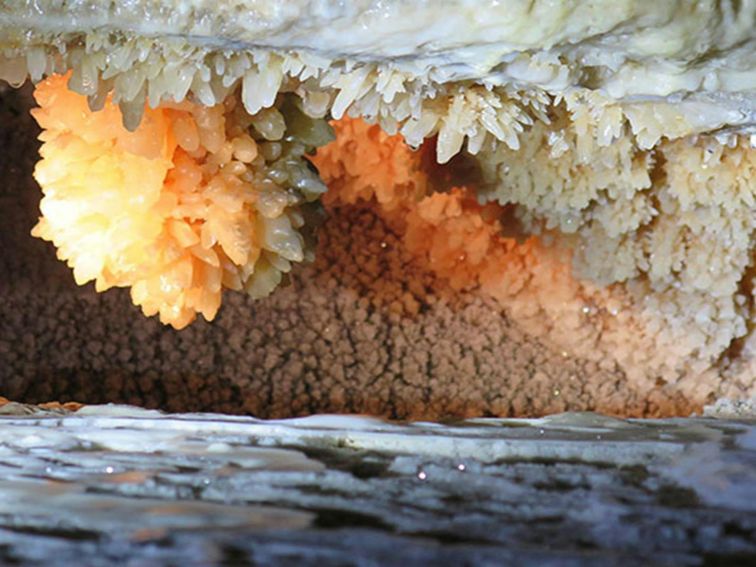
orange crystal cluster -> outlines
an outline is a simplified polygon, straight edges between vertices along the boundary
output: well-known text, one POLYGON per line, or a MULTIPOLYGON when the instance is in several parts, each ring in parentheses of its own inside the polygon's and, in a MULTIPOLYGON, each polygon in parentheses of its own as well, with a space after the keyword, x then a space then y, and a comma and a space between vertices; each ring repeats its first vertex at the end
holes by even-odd
MULTIPOLYGON (((297 206, 306 199, 271 180, 267 162, 281 156, 281 143, 255 140, 249 133, 252 120, 233 96, 212 108, 186 102, 145 109, 143 119, 134 133, 123 128, 119 108, 108 99, 100 111, 92 113, 85 97, 67 90, 65 76, 54 76, 39 84, 34 94, 40 108, 33 112, 42 129, 41 157, 34 174, 43 191, 40 219, 32 234, 56 244, 58 257, 69 264, 79 285, 93 280, 98 292, 113 287, 130 287, 132 300, 148 316, 159 314, 160 320, 180 330, 194 320, 198 312, 211 321, 220 307, 222 288, 245 290, 255 297, 268 294, 280 281, 283 273, 305 258, 304 239, 297 229, 305 223, 297 206)), ((283 138, 283 117, 272 107, 263 123, 257 124, 270 140, 283 138)))

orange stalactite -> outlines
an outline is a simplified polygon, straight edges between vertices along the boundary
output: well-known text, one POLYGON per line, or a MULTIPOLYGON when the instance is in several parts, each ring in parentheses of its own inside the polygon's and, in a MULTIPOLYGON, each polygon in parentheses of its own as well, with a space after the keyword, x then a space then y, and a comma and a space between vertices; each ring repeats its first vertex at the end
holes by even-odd
POLYGON ((423 167, 421 153, 408 147, 400 135, 389 136, 376 124, 371 125, 362 120, 345 117, 331 123, 337 139, 320 149, 312 159, 324 181, 329 185, 329 192, 323 197, 326 206, 338 203, 353 204, 359 201, 367 202, 374 199, 381 208, 390 211, 402 209, 424 197, 428 191, 428 176, 423 167))
POLYGON ((448 166, 429 165, 425 155, 408 147, 400 135, 388 136, 376 125, 370 125, 359 119, 344 118, 332 123, 338 139, 321 149, 312 159, 330 188, 325 198, 327 205, 373 202, 382 216, 402 233, 405 246, 414 255, 426 261, 433 272, 449 281, 452 287, 459 290, 480 287, 490 295, 498 296, 522 287, 523 277, 517 267, 523 266, 538 244, 534 237, 520 244, 515 238, 503 236, 502 220, 506 208, 494 203, 479 205, 471 188, 455 187, 443 192, 434 192, 433 179, 443 177, 436 169, 448 166))
POLYGON ((112 287, 130 287, 132 300, 149 316, 159 314, 161 321, 180 329, 192 322, 198 313, 212 321, 220 305, 222 288, 244 289, 256 296, 273 289, 291 261, 303 260, 301 236, 295 230, 302 220, 290 211, 289 195, 262 174, 266 161, 258 155, 256 141, 232 119, 236 100, 232 97, 219 106, 207 107, 187 102, 146 109, 139 127, 133 133, 123 128, 119 108, 108 99, 100 112, 91 112, 84 97, 66 89, 67 76, 54 76, 38 85, 34 96, 41 107, 33 112, 42 129, 41 157, 34 174, 43 191, 40 220, 32 234, 56 244, 59 258, 69 263, 80 286, 92 280, 99 292, 112 287))

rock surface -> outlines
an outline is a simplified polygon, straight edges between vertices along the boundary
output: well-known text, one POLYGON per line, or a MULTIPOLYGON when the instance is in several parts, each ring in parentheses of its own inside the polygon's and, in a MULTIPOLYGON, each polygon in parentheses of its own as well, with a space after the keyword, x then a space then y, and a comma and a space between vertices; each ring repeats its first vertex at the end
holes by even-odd
POLYGON ((88 406, 73 413, 65 408, 46 409, 8 403, 0 411, 0 564, 90 565, 327 564, 349 565, 402 564, 688 565, 751 564, 756 558, 756 429, 754 422, 696 418, 669 420, 620 420, 587 413, 561 414, 537 420, 478 419, 448 424, 422 423, 401 424, 354 416, 321 416, 279 421, 205 414, 168 414, 122 406, 88 406))

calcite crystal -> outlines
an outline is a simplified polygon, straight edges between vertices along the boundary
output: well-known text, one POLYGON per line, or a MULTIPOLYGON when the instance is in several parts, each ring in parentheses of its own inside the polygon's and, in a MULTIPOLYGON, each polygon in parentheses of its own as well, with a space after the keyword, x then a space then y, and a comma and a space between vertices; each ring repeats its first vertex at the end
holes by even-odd
POLYGON ((308 206, 326 189, 301 156, 316 144, 330 139, 326 122, 309 119, 287 99, 251 117, 243 111, 233 95, 217 106, 207 107, 185 101, 147 110, 135 132, 128 132, 121 124, 119 111, 108 99, 100 112, 91 113, 84 97, 65 89, 65 77, 54 76, 38 86, 35 97, 41 108, 32 113, 44 130, 36 176, 45 194, 40 206, 43 216, 32 234, 54 242, 60 258, 69 262, 79 285, 94 279, 98 292, 115 286, 130 287, 133 301, 148 315, 158 314, 162 322, 181 329, 193 320, 197 312, 212 321, 221 303, 221 287, 245 291, 255 298, 268 295, 291 269, 291 264, 312 256, 311 245, 298 230, 304 225, 308 206))
MULTIPOLYGON (((69 73, 68 88, 86 98, 92 111, 120 112, 125 128, 139 132, 155 113, 201 113, 232 106, 243 126, 287 103, 306 121, 331 119, 338 138, 312 159, 331 189, 325 205, 371 200, 409 248, 458 289, 478 288, 496 299, 526 327, 567 351, 646 383, 675 382, 691 396, 712 380, 727 382, 726 394, 742 397, 756 393, 756 349, 754 284, 756 223, 756 1, 623 0, 619 2, 428 0, 359 1, 148 1, 118 2, 9 0, 0 7, 0 77, 13 84, 69 73)), ((171 316, 152 304, 144 309, 180 326, 192 319, 189 311, 171 316)), ((268 249, 267 264, 285 272, 293 258, 268 249)), ((218 297, 188 302, 210 319, 217 308, 218 297)), ((207 287, 186 276, 177 294, 204 294, 207 287)), ((109 276, 109 285, 132 285, 137 304, 147 297, 134 282, 109 276)), ((83 206, 101 197, 94 184, 76 195, 83 206)), ((53 222, 46 213, 38 233, 55 241, 53 222)), ((55 202, 43 175, 53 160, 43 154, 41 182, 50 203, 55 202)), ((179 161, 164 167, 166 186, 180 171, 179 161)), ((166 209, 164 231, 183 217, 166 209)), ((99 265, 78 268, 82 278, 95 277, 99 265)), ((287 139, 296 144, 309 130, 301 127, 287 139)), ((165 310, 179 309, 172 298, 165 310)), ((61 248, 69 262, 74 252, 61 248)))

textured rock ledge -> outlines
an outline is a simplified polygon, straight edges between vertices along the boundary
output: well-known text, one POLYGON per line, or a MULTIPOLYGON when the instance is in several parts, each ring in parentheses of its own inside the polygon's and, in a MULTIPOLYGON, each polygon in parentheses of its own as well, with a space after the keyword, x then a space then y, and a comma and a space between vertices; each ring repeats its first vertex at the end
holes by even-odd
POLYGON ((324 416, 278 421, 205 414, 168 415, 124 406, 88 406, 76 412, 6 403, 0 418, 0 563, 112 565, 128 560, 139 565, 234 563, 238 564, 344 564, 389 563, 401 557, 414 563, 497 564, 528 561, 556 565, 658 564, 662 565, 743 564, 756 559, 756 427, 753 422, 702 418, 622 421, 593 414, 563 414, 537 420, 471 420, 445 425, 429 423, 400 424, 353 416, 324 416))
MULTIPOLYGON (((210 107, 240 90, 241 104, 251 116, 273 105, 279 91, 295 98, 309 117, 361 117, 377 123, 386 135, 399 132, 410 146, 435 147, 435 161, 451 164, 456 155, 480 165, 483 175, 468 192, 492 204, 491 225, 520 225, 539 242, 573 251, 571 275, 566 256, 544 268, 552 249, 532 253, 536 268, 505 270, 514 262, 491 262, 483 290, 510 312, 525 304, 525 318, 537 319, 535 333, 553 342, 557 349, 626 376, 645 392, 669 385, 700 405, 720 396, 753 395, 756 372, 754 322, 754 159, 755 1, 658 2, 638 0, 590 2, 451 0, 363 0, 356 2, 301 0, 284 3, 266 0, 136 0, 127 3, 80 0, 8 0, 0 10, 0 76, 14 85, 71 70, 68 86, 99 109, 111 91, 127 127, 136 129, 145 107, 188 99, 210 107), (546 292, 523 300, 520 290, 537 291, 543 281, 546 292), (551 273, 561 272, 558 293, 551 273)), ((510 233, 493 237, 505 249, 516 249, 516 260, 531 261, 510 233)), ((54 231, 77 237, 91 233, 85 229, 54 231)), ((192 242, 182 223, 170 224, 192 242)), ((187 211, 169 207, 183 223, 187 211)), ((450 259, 478 257, 462 250, 450 259)), ((107 214, 105 226, 122 226, 107 214)), ((145 291, 134 287, 140 303, 145 291)))

